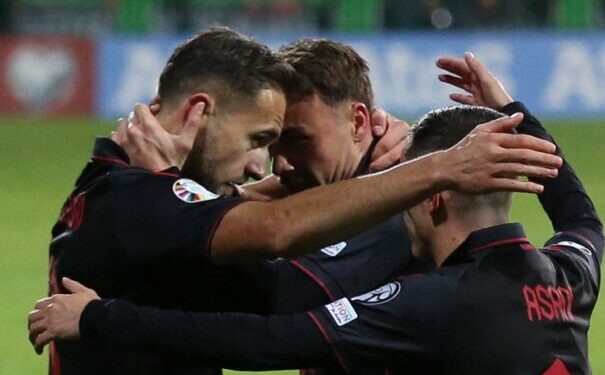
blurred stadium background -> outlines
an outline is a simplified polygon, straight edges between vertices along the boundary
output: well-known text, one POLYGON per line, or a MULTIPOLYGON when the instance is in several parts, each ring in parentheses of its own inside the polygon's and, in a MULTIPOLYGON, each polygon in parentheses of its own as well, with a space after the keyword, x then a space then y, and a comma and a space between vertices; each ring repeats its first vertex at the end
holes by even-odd
MULTIPOLYGON (((0 374, 42 374, 46 368, 46 357, 36 357, 27 340, 26 315, 35 301, 47 292, 47 249, 51 226, 64 199, 91 150, 94 136, 106 134, 112 129, 114 118, 128 113, 135 101, 147 102, 154 93, 156 79, 170 51, 188 35, 210 25, 227 25, 253 36, 275 48, 301 37, 324 36, 350 43, 369 61, 378 104, 411 122, 428 109, 451 104, 447 97, 449 89, 437 82, 433 60, 440 55, 474 51, 505 83, 514 95, 543 118, 584 181, 601 214, 605 219, 605 152, 601 143, 605 138, 605 0, 206 0, 0 0, 0 211, 1 215, 0 308, 0 374)), ((519 195, 515 200, 513 218, 526 224, 531 240, 538 245, 553 232, 535 197, 519 195)), ((601 300, 595 310, 590 331, 590 352, 594 374, 605 374, 605 305, 601 300)))

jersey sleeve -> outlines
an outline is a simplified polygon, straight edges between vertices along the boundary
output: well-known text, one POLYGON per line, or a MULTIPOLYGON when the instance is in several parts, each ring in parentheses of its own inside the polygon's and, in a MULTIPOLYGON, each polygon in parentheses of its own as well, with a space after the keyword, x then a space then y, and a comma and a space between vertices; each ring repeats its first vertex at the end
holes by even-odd
POLYGON ((87 305, 80 318, 80 331, 83 339, 99 339, 145 351, 173 360, 204 363, 208 365, 246 370, 261 370, 340 366, 346 370, 354 367, 358 373, 370 373, 388 366, 404 366, 411 369, 421 366, 440 350, 442 337, 446 337, 453 306, 454 290, 439 273, 429 276, 412 276, 391 282, 378 289, 350 299, 344 298, 307 313, 265 316, 237 313, 196 313, 136 306, 130 302, 121 300, 96 300, 87 305))
POLYGON ((329 366, 333 363, 330 348, 307 315, 303 313, 285 316, 265 316, 237 313, 198 313, 142 307, 138 307, 126 300, 97 300, 89 303, 84 310, 80 319, 80 332, 83 340, 96 339, 150 353, 175 362, 187 363, 189 368, 199 363, 200 367, 217 367, 253 371, 329 366))
POLYGON ((247 277, 252 280, 255 287, 269 303, 264 314, 290 314, 314 309, 327 303, 332 300, 319 285, 296 267, 290 261, 283 259, 271 261, 258 262, 240 266, 247 277))
POLYGON ((308 314, 333 348, 337 360, 345 370, 361 368, 370 373, 372 369, 390 367, 410 369, 426 368, 427 362, 433 360, 441 348, 443 337, 447 337, 447 332, 454 307, 455 287, 437 272, 433 272, 429 275, 420 275, 410 276, 395 280, 372 291, 349 299, 343 298, 308 314))
POLYGON ((126 176, 116 179, 108 194, 107 204, 112 207, 108 214, 114 217, 106 221, 114 224, 112 231, 116 234, 118 243, 124 252, 127 259, 134 262, 149 259, 161 259, 165 256, 205 257, 209 256, 210 242, 216 228, 227 211, 242 201, 242 198, 226 198, 212 193, 194 181, 178 177, 139 172, 130 168, 126 176))
MULTIPOLYGON (((565 158, 563 164, 556 179, 544 179, 538 180, 544 187, 543 193, 539 195, 539 200, 549 217, 556 232, 567 233, 575 238, 583 238, 580 242, 592 249, 597 269, 602 259, 604 242, 602 223, 598 216, 594 205, 572 167, 565 158)), ((555 143, 552 137, 541 124, 537 118, 532 115, 524 105, 518 102, 513 102, 502 109, 503 113, 511 114, 517 112, 524 112, 524 120, 517 130, 521 133, 532 135, 555 143)), ((563 157, 561 150, 558 146, 557 154, 563 157)), ((548 243, 553 243, 551 238, 548 243)))

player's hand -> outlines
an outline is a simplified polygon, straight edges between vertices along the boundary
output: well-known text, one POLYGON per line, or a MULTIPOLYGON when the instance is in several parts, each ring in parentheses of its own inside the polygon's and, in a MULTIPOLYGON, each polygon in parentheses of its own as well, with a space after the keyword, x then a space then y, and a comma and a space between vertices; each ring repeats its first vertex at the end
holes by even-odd
POLYGON ((472 105, 479 105, 498 110, 505 106, 513 101, 512 97, 509 95, 500 81, 471 53, 467 52, 463 59, 448 57, 442 57, 437 60, 436 65, 448 73, 438 75, 439 80, 459 88, 469 93, 465 94, 454 93, 450 94, 450 98, 458 103, 472 105))
POLYGON ((400 161, 407 145, 407 138, 409 131, 409 126, 406 121, 400 120, 389 114, 382 109, 376 109, 372 111, 371 120, 371 124, 373 136, 380 139, 373 151, 371 157, 371 162, 369 166, 370 172, 377 172, 385 169, 400 161))
MULTIPOLYGON (((157 172, 175 166, 181 170, 188 155, 192 148, 198 129, 199 122, 186 120, 177 134, 172 134, 166 131, 157 120, 154 115, 157 111, 156 105, 149 106, 142 104, 137 104, 128 119, 118 119, 117 131, 112 134, 112 139, 122 147, 128 155, 131 165, 151 170, 157 172)), ((198 102, 192 109, 193 113, 203 114, 205 106, 205 102, 198 102)))
POLYGON ((34 346, 36 353, 41 354, 45 345, 54 340, 61 340, 76 339, 80 337, 79 326, 80 317, 86 305, 91 301, 100 298, 94 290, 88 288, 77 282, 64 277, 62 281, 63 286, 73 294, 58 294, 37 301, 34 310, 29 313, 28 321, 29 337, 30 342, 34 346))
POLYGON ((470 193, 485 193, 497 191, 505 191, 535 193, 543 192, 543 186, 535 182, 518 180, 522 176, 537 178, 553 178, 557 176, 559 168, 562 164, 562 159, 554 154, 556 147, 553 143, 528 135, 508 133, 520 124, 523 118, 523 113, 518 113, 512 116, 506 116, 478 126, 462 140, 457 144, 440 155, 441 159, 437 164, 439 171, 447 182, 446 189, 463 191, 470 193))

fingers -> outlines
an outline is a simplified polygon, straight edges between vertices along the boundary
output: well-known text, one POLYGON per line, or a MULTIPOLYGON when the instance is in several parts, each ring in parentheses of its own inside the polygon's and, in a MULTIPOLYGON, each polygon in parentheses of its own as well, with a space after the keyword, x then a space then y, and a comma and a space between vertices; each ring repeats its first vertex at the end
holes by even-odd
POLYGON ((523 113, 516 113, 511 116, 505 116, 489 122, 479 125, 470 133, 483 131, 490 133, 509 133, 514 129, 522 122, 523 118, 523 113))
POLYGON ((122 146, 125 144, 127 127, 128 127, 128 122, 125 118, 122 118, 118 119, 117 124, 116 131, 112 133, 112 140, 122 146))
MULTIPOLYGON (((548 141, 530 135, 522 134, 494 134, 494 137, 500 146, 509 149, 526 149, 551 154, 556 151, 556 145, 548 141)), ((562 158, 557 157, 557 161, 562 158)))
POLYGON ((149 106, 139 103, 137 103, 134 108, 134 116, 135 124, 140 126, 142 131, 145 133, 151 134, 158 129, 156 127, 157 122, 156 118, 151 111, 149 106))
POLYGON ((89 292, 95 293, 94 290, 88 288, 76 281, 70 279, 66 277, 62 277, 62 283, 65 288, 70 292, 73 293, 82 292, 91 293, 89 292))
POLYGON ((515 179, 505 178, 497 178, 492 180, 492 191, 500 191, 519 192, 524 193, 539 194, 543 192, 544 188, 542 185, 531 181, 523 181, 515 179))
POLYGON ((377 108, 372 111, 371 118, 371 122, 372 132, 375 137, 380 137, 386 133, 388 125, 387 122, 387 118, 388 114, 381 108, 377 108))
POLYGON ((449 84, 462 89, 468 92, 471 92, 471 87, 467 80, 454 76, 447 74, 440 74, 439 76, 438 74, 438 79, 442 82, 449 84))
POLYGON ((28 319, 29 341, 33 345, 35 350, 37 354, 42 354, 43 350, 43 346, 37 346, 36 343, 38 336, 46 330, 47 326, 47 321, 45 313, 46 307, 44 310, 36 309, 30 312, 28 319))
POLYGON ((385 154, 381 156, 369 165, 369 172, 376 172, 384 170, 392 166, 397 163, 403 158, 404 150, 407 144, 407 140, 403 140, 389 151, 385 154))
POLYGON ((558 169, 554 168, 544 167, 534 165, 530 165, 518 163, 501 163, 497 165, 501 172, 494 174, 495 177, 514 178, 521 176, 532 178, 538 178, 542 179, 549 178, 555 178, 558 174, 558 169))
POLYGON ((41 299, 36 302, 35 307, 36 310, 41 310, 47 308, 49 304, 53 303, 55 299, 55 296, 51 296, 53 297, 46 297, 41 299))
POLYGON ((46 319, 41 319, 31 324, 29 328, 29 340, 32 345, 35 346, 37 337, 43 332, 47 329, 47 323, 46 319))
POLYGON ((466 61, 461 59, 450 57, 440 57, 436 62, 436 66, 451 73, 459 76, 463 78, 469 78, 472 72, 468 65, 466 61))
MULTIPOLYGON (((521 163, 527 165, 531 165, 555 169, 559 168, 562 164, 562 159, 558 156, 548 153, 538 151, 523 149, 504 149, 500 158, 502 162, 508 162, 521 163)), ((554 176, 545 176, 537 176, 540 177, 556 177, 554 176)))
POLYGON ((480 80, 485 82, 486 81, 493 80, 493 76, 491 74, 483 64, 479 62, 479 61, 474 54, 470 52, 466 52, 464 56, 464 60, 467 65, 473 73, 475 73, 480 80))
POLYGON ((137 152, 142 152, 145 148, 146 144, 145 141, 145 137, 141 129, 137 126, 132 123, 131 122, 125 132, 126 140, 123 145, 126 151, 129 156, 137 152))
POLYGON ((34 345, 36 349, 36 352, 41 351, 37 354, 41 354, 42 348, 46 345, 50 343, 54 338, 47 330, 45 330, 36 337, 34 341, 34 345))
POLYGON ((458 103, 466 105, 478 105, 477 98, 473 95, 469 95, 463 94, 453 93, 449 95, 450 99, 458 103))
POLYGON ((376 171, 385 169, 400 161, 403 150, 407 143, 406 141, 409 131, 409 126, 406 121, 398 120, 391 116, 390 115, 387 119, 388 127, 387 131, 380 139, 376 145, 372 153, 371 158, 370 170, 376 171))

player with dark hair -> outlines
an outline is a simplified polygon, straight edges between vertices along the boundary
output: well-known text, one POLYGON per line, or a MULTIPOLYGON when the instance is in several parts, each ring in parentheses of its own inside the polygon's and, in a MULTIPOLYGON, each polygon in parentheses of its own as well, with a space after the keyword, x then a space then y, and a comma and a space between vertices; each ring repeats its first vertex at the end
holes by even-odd
MULTIPOLYGON (((156 119, 168 133, 180 133, 195 141, 181 172, 175 168, 153 172, 129 166, 129 159, 120 147, 108 139, 98 138, 92 160, 81 174, 54 227, 50 253, 51 275, 51 294, 62 292, 60 281, 64 275, 82 281, 107 297, 122 298, 146 305, 204 311, 205 297, 213 287, 212 268, 219 264, 299 255, 344 239, 382 222, 400 210, 437 190, 447 188, 469 191, 514 190, 534 192, 542 189, 539 184, 500 177, 502 172, 547 177, 555 175, 561 159, 551 154, 554 145, 534 138, 498 133, 515 126, 520 118, 508 118, 484 125, 457 147, 363 180, 341 182, 272 202, 245 202, 240 198, 220 197, 215 194, 230 191, 234 183, 262 176, 268 155, 268 146, 276 140, 281 131, 286 102, 285 94, 292 81, 292 68, 266 47, 227 29, 213 29, 198 35, 176 49, 161 76, 158 90, 161 107, 156 119), (345 194, 365 196, 364 201, 351 201, 345 194)), ((51 369, 65 374, 126 373, 159 373, 171 371, 173 364, 158 356, 97 340, 83 340, 76 343, 63 342, 51 349, 51 369)), ((133 126, 127 134, 134 135, 139 130, 133 126)), ((142 105, 134 109, 141 114, 142 105)))
MULTIPOLYGON (((350 46, 324 39, 303 39, 280 48, 280 55, 294 68, 297 85, 290 88, 283 129, 279 139, 271 148, 273 158, 273 169, 280 181, 274 180, 291 193, 356 177, 369 173, 371 157, 379 139, 372 136, 370 116, 374 104, 367 63, 350 46)), ((402 214, 398 214, 366 232, 332 245, 312 254, 291 260, 273 261, 251 272, 257 279, 256 285, 270 285, 273 290, 265 293, 273 296, 272 307, 268 312, 295 312, 313 308, 344 296, 352 296, 379 285, 396 275, 414 271, 417 266, 411 254, 411 245, 406 232, 402 214)), ((400 121, 392 123, 391 131, 407 131, 407 124, 400 121)), ((396 148, 399 160, 403 144, 396 148)), ((249 311, 241 307, 238 311, 249 311)))
MULTIPOLYGON (((374 291, 352 298, 343 298, 314 311, 288 316, 259 317, 254 315, 188 313, 137 307, 128 301, 98 299, 94 291, 73 283, 75 294, 53 297, 54 309, 42 302, 30 318, 34 344, 80 336, 129 345, 174 360, 202 360, 232 368, 269 369, 327 365, 336 362, 355 373, 368 374, 386 367, 394 371, 464 374, 482 374, 495 370, 504 373, 560 374, 589 372, 586 334, 599 286, 599 267, 603 251, 602 225, 592 204, 570 166, 566 162, 555 180, 542 182, 546 188, 539 198, 557 232, 540 250, 531 245, 519 224, 508 224, 509 198, 499 193, 473 196, 448 189, 428 195, 409 208, 406 215, 416 252, 430 254, 439 268, 428 273, 399 278, 374 291)), ((424 117, 414 128, 409 154, 418 160, 457 144, 476 124, 505 115, 480 107, 458 107, 435 111, 424 117)), ((479 105, 494 100, 507 113, 521 111, 526 115, 521 131, 551 139, 539 122, 519 103, 513 102, 506 92, 498 92, 497 81, 473 58, 467 56, 466 63, 453 59, 440 60, 442 66, 459 66, 479 83, 460 77, 479 105)))

